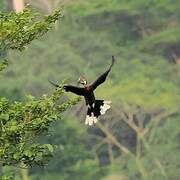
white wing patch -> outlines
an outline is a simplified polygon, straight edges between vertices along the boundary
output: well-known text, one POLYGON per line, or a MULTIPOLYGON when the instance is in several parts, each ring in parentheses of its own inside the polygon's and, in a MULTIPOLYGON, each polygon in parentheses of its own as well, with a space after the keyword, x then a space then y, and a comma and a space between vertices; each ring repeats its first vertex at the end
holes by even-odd
POLYGON ((101 110, 100 111, 101 115, 104 115, 107 110, 110 109, 111 105, 110 107, 111 101, 105 101, 102 103, 105 103, 101 106, 100 107, 101 110))

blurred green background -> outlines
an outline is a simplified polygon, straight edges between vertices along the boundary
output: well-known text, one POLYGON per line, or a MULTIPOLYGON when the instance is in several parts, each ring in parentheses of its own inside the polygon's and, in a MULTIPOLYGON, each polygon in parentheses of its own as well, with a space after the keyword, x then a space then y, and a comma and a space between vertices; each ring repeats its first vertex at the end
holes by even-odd
MULTIPOLYGON (((38 97, 43 94, 47 94, 54 89, 49 83, 48 79, 58 82, 65 79, 71 84, 77 85, 77 80, 82 74, 91 82, 109 66, 113 54, 117 60, 105 84, 98 88, 96 92, 97 99, 112 100, 112 109, 99 119, 100 123, 92 127, 85 126, 84 122, 86 111, 83 100, 64 115, 64 119, 53 125, 50 134, 46 137, 42 137, 42 141, 58 145, 53 158, 45 168, 35 167, 28 170, 27 179, 38 180, 48 180, 52 179, 63 180, 136 180, 144 179, 152 180, 178 180, 180 176, 180 63, 180 0, 87 0, 53 0, 29 0, 24 2, 31 4, 34 10, 47 15, 57 8, 63 6, 64 10, 64 16, 56 25, 54 29, 41 38, 33 42, 22 52, 10 51, 3 55, 9 58, 9 67, 0 74, 0 95, 17 101, 24 100, 25 94, 32 94, 38 97)), ((13 1, 2 1, 0 3, 0 11, 13 11, 13 1)), ((25 178, 21 174, 20 169, 12 167, 17 180, 25 178)), ((75 96, 70 94, 66 96, 75 96)), ((9 171, 8 167, 5 171, 9 171)))

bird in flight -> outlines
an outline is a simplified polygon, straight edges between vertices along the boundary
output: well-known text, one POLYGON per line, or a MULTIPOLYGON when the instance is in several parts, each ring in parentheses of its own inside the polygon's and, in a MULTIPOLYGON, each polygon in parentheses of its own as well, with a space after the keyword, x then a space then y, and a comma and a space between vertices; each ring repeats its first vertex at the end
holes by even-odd
MULTIPOLYGON (((94 83, 87 84, 87 82, 86 78, 82 77, 79 78, 78 83, 83 85, 83 87, 78 87, 70 85, 64 85, 63 87, 66 92, 71 92, 75 94, 80 96, 84 96, 86 104, 88 107, 85 123, 87 125, 91 126, 97 122, 99 116, 105 114, 105 113, 110 107, 111 101, 99 100, 96 99, 94 93, 94 92, 98 86, 105 82, 106 78, 111 70, 115 60, 114 56, 112 56, 112 61, 110 67, 93 82, 94 83)), ((56 87, 60 87, 59 85, 54 83, 50 81, 50 83, 56 87)))

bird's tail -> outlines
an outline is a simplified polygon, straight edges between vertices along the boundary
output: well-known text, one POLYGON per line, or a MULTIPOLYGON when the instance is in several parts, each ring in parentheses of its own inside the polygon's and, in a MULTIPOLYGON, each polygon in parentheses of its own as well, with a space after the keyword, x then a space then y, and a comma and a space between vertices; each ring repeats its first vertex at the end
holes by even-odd
POLYGON ((92 107, 88 107, 88 109, 86 117, 85 124, 89 125, 90 126, 96 123, 98 119, 98 116, 105 114, 105 113, 110 107, 111 101, 100 100, 96 100, 94 106, 92 107))

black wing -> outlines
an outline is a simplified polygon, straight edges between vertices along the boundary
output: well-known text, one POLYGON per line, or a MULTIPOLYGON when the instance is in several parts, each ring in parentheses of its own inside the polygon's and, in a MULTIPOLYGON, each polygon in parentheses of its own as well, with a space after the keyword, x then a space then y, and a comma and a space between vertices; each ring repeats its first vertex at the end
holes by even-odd
MULTIPOLYGON (((85 94, 85 89, 83 88, 73 86, 69 85, 67 85, 63 86, 63 87, 66 92, 71 92, 77 95, 84 96, 85 94)), ((52 85, 56 87, 61 87, 59 85, 49 80, 49 81, 52 85)))
POLYGON ((91 85, 91 86, 94 91, 97 87, 98 86, 103 83, 105 82, 106 78, 110 71, 113 65, 115 60, 113 55, 112 58, 112 62, 110 67, 108 67, 110 68, 95 80, 97 81, 94 81, 91 85))
POLYGON ((64 88, 66 92, 70 92, 69 91, 77 95, 84 96, 85 94, 85 89, 83 88, 73 86, 69 85, 65 85, 64 88))

